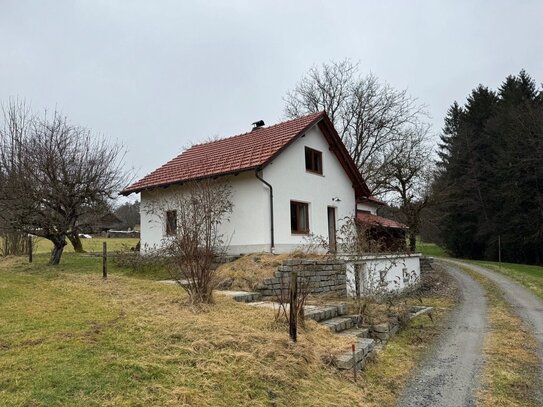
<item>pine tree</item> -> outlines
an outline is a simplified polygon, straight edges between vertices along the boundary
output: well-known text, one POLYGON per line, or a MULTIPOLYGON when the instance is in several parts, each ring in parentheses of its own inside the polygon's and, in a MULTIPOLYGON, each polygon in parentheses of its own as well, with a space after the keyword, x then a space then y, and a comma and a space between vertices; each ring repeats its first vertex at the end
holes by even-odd
POLYGON ((493 159, 491 151, 491 142, 485 130, 486 123, 492 115, 497 101, 496 95, 486 87, 480 86, 473 90, 463 110, 458 123, 456 134, 451 140, 448 161, 445 167, 444 183, 447 191, 444 198, 445 216, 441 224, 445 235, 444 241, 447 249, 457 256, 468 257, 481 257, 485 246, 485 236, 480 234, 484 228, 480 226, 488 220, 485 193, 488 189, 487 180, 487 175, 493 159))
POLYGON ((450 159, 451 150, 453 141, 457 137, 460 126, 461 117, 462 113, 462 109, 456 101, 455 101, 448 110, 444 122, 444 124, 438 145, 438 151, 437 153, 440 159, 438 163, 440 170, 442 170, 447 167, 450 159))
POLYGON ((457 256, 492 259, 498 259, 498 237, 502 244, 502 260, 531 263, 543 263, 543 164, 543 94, 534 81, 524 70, 516 76, 508 76, 496 93, 481 85, 471 92, 464 107, 453 104, 447 114, 439 148, 439 172, 433 187, 440 192, 441 228, 443 241, 450 252, 457 256))

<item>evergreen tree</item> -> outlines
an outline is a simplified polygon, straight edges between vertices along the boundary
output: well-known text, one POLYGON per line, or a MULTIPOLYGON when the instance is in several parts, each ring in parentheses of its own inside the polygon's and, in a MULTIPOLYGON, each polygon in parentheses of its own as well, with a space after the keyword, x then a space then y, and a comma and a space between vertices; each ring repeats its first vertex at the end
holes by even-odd
POLYGON ((459 130, 462 112, 462 109, 456 101, 455 101, 448 110, 445 119, 445 123, 440 136, 440 141, 438 144, 438 151, 437 153, 440 159, 438 162, 440 169, 446 168, 449 162, 451 152, 452 144, 457 135, 459 130))
POLYGON ((433 188, 438 194, 440 202, 440 228, 446 248, 456 256, 477 258, 498 259, 498 238, 502 244, 502 260, 533 263, 543 263, 543 165, 543 94, 534 81, 524 70, 517 75, 507 77, 496 93, 481 85, 471 92, 464 107, 454 103, 447 113, 439 147, 439 170, 433 188))

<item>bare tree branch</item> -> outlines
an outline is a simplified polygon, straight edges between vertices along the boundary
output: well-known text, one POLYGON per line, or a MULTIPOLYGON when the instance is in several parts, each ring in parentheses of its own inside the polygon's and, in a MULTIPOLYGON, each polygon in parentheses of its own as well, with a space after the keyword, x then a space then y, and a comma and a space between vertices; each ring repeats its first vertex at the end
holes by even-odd
POLYGON ((46 113, 41 117, 36 116, 24 102, 12 101, 3 109, 4 123, 0 133, 0 218, 13 229, 43 237, 53 242, 54 246, 50 262, 55 265, 59 263, 67 237, 77 233, 79 220, 84 216, 94 212, 111 200, 126 183, 123 167, 124 152, 121 146, 115 144, 102 137, 94 136, 88 129, 70 124, 66 118, 56 111, 50 115, 46 113))

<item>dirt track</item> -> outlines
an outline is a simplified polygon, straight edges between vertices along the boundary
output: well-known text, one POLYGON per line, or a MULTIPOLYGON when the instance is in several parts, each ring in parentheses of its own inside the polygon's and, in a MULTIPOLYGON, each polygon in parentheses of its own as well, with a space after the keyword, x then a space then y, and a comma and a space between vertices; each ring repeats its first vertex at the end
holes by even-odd
MULTIPOLYGON (((531 327, 535 336, 539 343, 540 347, 540 354, 543 354, 543 302, 529 290, 505 276, 482 267, 475 265, 458 261, 450 261, 450 263, 460 264, 465 267, 469 268, 493 281, 504 293, 507 300, 512 306, 514 310, 527 326, 531 327)), ((543 378, 543 365, 541 374, 543 378)))
POLYGON ((486 300, 484 290, 477 282, 453 265, 444 263, 440 265, 458 282, 462 294, 459 305, 451 314, 445 323, 445 328, 434 349, 425 359, 411 380, 399 401, 398 406, 402 407, 413 406, 430 406, 434 407, 447 406, 475 406, 474 393, 478 384, 479 372, 483 362, 482 355, 483 338, 487 328, 486 315, 486 300))
MULTIPOLYGON (((474 394, 479 383, 479 372, 482 365, 482 346, 486 330, 486 303, 482 287, 473 279, 461 271, 458 266, 466 267, 490 279, 503 291, 505 297, 526 326, 531 327, 540 347, 540 352, 543 356, 543 302, 529 290, 505 276, 480 266, 456 260, 440 260, 437 264, 454 277, 459 283, 462 298, 458 307, 450 316, 446 323, 446 328, 433 351, 418 368, 397 405, 401 407, 412 406, 475 406, 474 394)), ((541 375, 543 380, 543 365, 541 375)))

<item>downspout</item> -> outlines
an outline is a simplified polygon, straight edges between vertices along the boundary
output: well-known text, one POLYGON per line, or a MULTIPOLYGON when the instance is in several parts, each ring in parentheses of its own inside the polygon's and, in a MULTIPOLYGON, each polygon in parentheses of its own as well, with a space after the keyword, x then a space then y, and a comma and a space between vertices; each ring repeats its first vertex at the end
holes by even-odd
POLYGON ((270 230, 271 236, 271 253, 275 253, 274 231, 274 220, 273 199, 273 189, 272 185, 259 176, 258 172, 258 168, 255 172, 256 179, 257 178, 258 179, 269 188, 270 210, 270 216, 271 226, 270 230))

